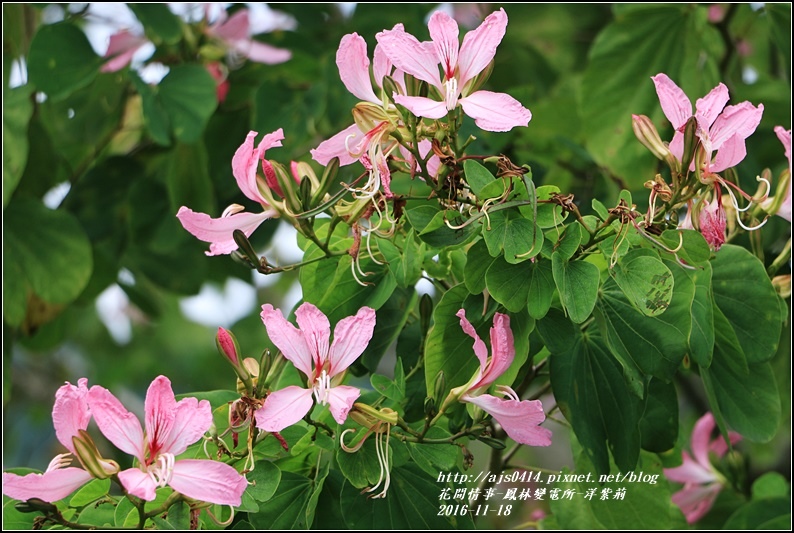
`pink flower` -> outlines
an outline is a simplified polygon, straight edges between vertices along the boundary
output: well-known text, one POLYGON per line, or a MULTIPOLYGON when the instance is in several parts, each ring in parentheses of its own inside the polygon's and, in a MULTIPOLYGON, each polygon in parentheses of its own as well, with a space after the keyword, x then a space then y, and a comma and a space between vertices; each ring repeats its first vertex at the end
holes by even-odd
POLYGON ((707 242, 714 251, 718 251, 725 242, 726 217, 724 208, 721 201, 719 193, 711 202, 707 202, 702 209, 699 215, 699 224, 701 233, 707 242))
POLYGON ((2 490, 5 495, 18 500, 27 500, 33 498, 38 498, 47 502, 54 502, 64 498, 93 478, 92 474, 80 468, 67 466, 71 461, 70 454, 77 454, 72 438, 78 435, 78 431, 87 429, 91 416, 86 398, 87 390, 87 379, 81 377, 77 386, 67 383, 57 390, 52 414, 56 437, 70 453, 57 455, 50 463, 46 471, 42 474, 31 473, 24 476, 4 472, 2 478, 2 490))
POLYGON ((344 423, 353 404, 361 393, 357 388, 337 384, 342 374, 363 352, 372 337, 376 319, 374 310, 368 307, 362 307, 355 316, 347 317, 339 321, 334 330, 334 339, 330 342, 330 324, 326 316, 312 304, 304 303, 295 312, 300 329, 296 328, 285 319, 279 310, 274 309, 270 304, 263 305, 261 316, 271 340, 282 353, 299 370, 307 376, 308 390, 294 385, 269 393, 263 407, 256 411, 257 427, 266 431, 277 432, 297 422, 307 414, 313 405, 312 395, 320 405, 328 405, 335 420, 340 424, 344 423))
POLYGON ((144 36, 136 35, 125 29, 119 31, 111 36, 108 48, 104 57, 109 58, 107 62, 101 67, 101 72, 115 72, 127 66, 131 62, 134 55, 143 45, 149 42, 144 36))
POLYGON ((291 54, 289 50, 282 49, 251 39, 249 32, 250 28, 249 13, 248 9, 241 9, 228 18, 224 10, 220 18, 205 30, 208 35, 221 41, 231 50, 255 62, 267 64, 276 64, 285 62, 291 58, 291 54))
POLYGON ((220 218, 214 219, 207 214, 195 212, 184 206, 178 211, 177 217, 185 229, 200 240, 211 243, 207 256, 229 254, 238 248, 232 233, 239 229, 248 237, 263 221, 278 216, 278 212, 271 207, 260 191, 257 178, 257 168, 260 161, 264 161, 265 150, 275 146, 280 146, 284 137, 282 129, 278 130, 264 137, 256 149, 253 142, 258 132, 250 131, 244 143, 239 147, 232 159, 232 172, 240 189, 246 197, 262 205, 264 211, 260 213, 250 213, 242 212, 244 208, 238 204, 233 204, 226 209, 220 218))
POLYGON ((474 404, 494 417, 514 441, 531 446, 550 446, 552 431, 538 426, 546 419, 540 400, 521 400, 509 386, 497 386, 497 391, 509 399, 504 400, 488 394, 479 394, 485 390, 510 367, 515 356, 515 349, 509 316, 499 313, 494 315, 494 324, 491 330, 491 355, 489 359, 486 345, 478 335, 472 324, 465 318, 465 312, 462 308, 456 315, 460 318, 460 324, 464 332, 474 339, 474 352, 480 362, 480 368, 470 382, 453 392, 457 394, 463 391, 458 400, 474 404))
POLYGON ((477 82, 476 78, 492 61, 506 30, 507 16, 502 8, 488 16, 478 28, 465 34, 462 45, 458 42, 459 30, 457 22, 444 12, 438 11, 431 16, 428 25, 432 41, 421 43, 413 36, 405 32, 401 25, 378 34, 377 39, 387 56, 397 68, 427 83, 435 89, 440 100, 417 96, 395 95, 395 102, 404 106, 417 116, 433 119, 442 118, 459 105, 467 115, 475 119, 476 126, 489 131, 507 131, 517 126, 527 126, 532 114, 516 100, 507 94, 473 90, 477 82), (439 76, 439 64, 443 72, 439 76))
MULTIPOLYGON (((697 100, 694 115, 698 121, 697 134, 705 154, 703 161, 705 174, 714 174, 736 165, 743 160, 746 155, 745 139, 755 131, 760 122, 764 107, 761 103, 757 108, 747 101, 735 105, 725 107, 729 99, 728 88, 721 83, 706 96, 697 100), (715 151, 717 156, 711 157, 715 151)), ((691 102, 685 94, 666 74, 661 73, 651 78, 654 82, 663 112, 676 131, 669 147, 671 151, 680 162, 683 158, 684 142, 683 127, 693 114, 691 102)), ((695 170, 693 161, 691 170, 695 170)))
MULTIPOLYGON (((788 169, 788 179, 784 178, 787 182, 787 186, 786 190, 781 192, 779 187, 777 195, 784 194, 784 199, 780 204, 775 214, 776 214, 791 223, 791 170, 792 166, 791 145, 791 130, 786 130, 781 126, 776 126, 774 130, 784 147, 784 152, 789 164, 788 169)), ((767 210, 776 203, 774 198, 769 198, 761 205, 767 210)))
POLYGON ((159 375, 150 385, 145 400, 145 433, 137 417, 125 409, 118 399, 105 388, 93 386, 88 393, 88 403, 97 425, 106 438, 123 451, 137 458, 137 466, 118 473, 119 479, 128 493, 148 501, 154 500, 156 489, 167 485, 188 498, 223 505, 239 506, 248 481, 231 466, 218 461, 197 459, 175 459, 202 436, 212 426, 212 412, 209 401, 186 397, 177 403, 168 378, 159 375))
MULTIPOLYGON (((663 470, 666 477, 672 481, 684 484, 684 488, 672 495, 672 502, 679 506, 690 524, 695 523, 708 512, 726 481, 710 462, 709 454, 713 453, 719 458, 723 457, 728 450, 728 446, 723 437, 719 436, 711 441, 711 435, 716 425, 712 413, 707 413, 697 421, 693 429, 691 437, 691 448, 694 458, 686 451, 682 451, 683 461, 681 466, 663 470)), ((738 442, 742 437, 734 432, 728 432, 731 444, 738 442)))

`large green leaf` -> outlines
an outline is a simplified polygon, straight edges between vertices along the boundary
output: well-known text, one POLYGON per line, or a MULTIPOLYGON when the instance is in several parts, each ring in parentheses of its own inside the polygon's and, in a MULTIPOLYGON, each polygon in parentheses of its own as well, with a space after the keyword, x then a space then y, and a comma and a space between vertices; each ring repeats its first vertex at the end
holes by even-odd
POLYGON ((93 263, 90 243, 78 221, 70 213, 60 210, 50 210, 38 201, 27 198, 18 198, 7 207, 4 213, 3 245, 6 267, 25 275, 13 280, 4 278, 4 284, 28 284, 35 293, 47 302, 55 304, 67 304, 77 297, 90 279, 93 263))
POLYGON ((387 496, 381 499, 373 499, 361 494, 358 489, 346 482, 342 489, 341 504, 345 511, 343 515, 349 529, 366 530, 416 530, 473 529, 474 525, 469 514, 465 513, 455 516, 439 516, 439 501, 438 496, 440 489, 437 482, 413 464, 392 469, 391 476, 391 483, 387 496))
POLYGON ((408 319, 409 315, 414 308, 418 299, 418 294, 413 287, 407 289, 397 287, 391 296, 376 313, 376 324, 373 334, 372 339, 363 353, 360 360, 369 371, 374 372, 386 351, 398 337, 408 319))
POLYGON ((747 364, 740 349, 731 337, 732 330, 720 327, 722 321, 715 322, 715 341, 713 358, 709 368, 701 368, 701 374, 715 417, 719 421, 724 420, 730 427, 749 439, 758 442, 767 442, 774 437, 781 423, 781 407, 774 373, 769 363, 747 364))
POLYGON ((421 277, 422 273, 422 261, 425 251, 425 243, 415 241, 414 231, 410 231, 404 241, 402 250, 396 247, 391 240, 382 239, 378 239, 378 248, 383 255, 391 270, 399 287, 404 288, 413 287, 421 277))
POLYGON ((560 409, 571 424, 578 439, 598 473, 605 474, 610 470, 609 450, 620 470, 633 470, 639 457, 641 437, 639 423, 645 405, 628 387, 622 375, 620 366, 609 352, 598 331, 587 331, 584 335, 578 327, 556 310, 552 310, 537 324, 538 330, 551 354, 550 368, 552 388, 560 409))
POLYGON ((498 183, 502 184, 502 193, 504 192, 504 188, 502 180, 498 180, 483 165, 473 159, 468 159, 463 163, 466 180, 473 193, 482 201, 492 197, 498 197, 501 193, 496 194, 493 196, 482 194, 488 188, 493 188, 493 183, 498 183))
POLYGON ((678 265, 671 262, 666 262, 674 273, 678 291, 687 291, 685 284, 691 284, 694 288, 694 293, 691 304, 690 311, 692 319, 688 342, 690 356, 700 367, 709 367, 711 360, 714 343, 714 306, 711 283, 712 271, 710 263, 706 263, 703 267, 693 270, 682 268, 678 265))
POLYGON ((642 449, 650 451, 660 453, 670 450, 675 446, 678 436, 679 423, 678 416, 678 400, 675 387, 672 383, 667 383, 655 378, 649 382, 645 411, 640 422, 640 429, 642 440, 642 449))
POLYGON ((501 257, 497 257, 486 273, 486 285, 491 296, 508 310, 514 313, 526 308, 532 281, 531 273, 533 264, 529 262, 510 264, 501 257))
POLYGON ((421 205, 404 211, 406 217, 420 239, 429 245, 438 248, 463 245, 471 241, 480 230, 478 223, 473 223, 458 229, 453 229, 446 225, 446 221, 453 225, 461 225, 464 221, 457 212, 452 210, 442 211, 432 205, 421 205))
POLYGON ((182 38, 182 30, 180 20, 165 4, 151 3, 131 3, 129 6, 143 26, 148 37, 156 43, 163 42, 167 44, 176 44, 182 38))
POLYGON ((735 245, 725 245, 720 249, 712 263, 713 270, 712 283, 715 303, 728 320, 740 344, 748 363, 755 363, 767 361, 773 357, 777 350, 782 324, 779 307, 779 298, 769 279, 762 263, 746 249, 735 245))
POLYGON ((690 97, 692 102, 705 94, 719 82, 714 48, 719 39, 716 29, 707 23, 705 7, 689 4, 642 5, 616 14, 615 20, 600 33, 590 51, 590 62, 585 72, 580 91, 581 109, 587 146, 596 161, 627 181, 632 187, 639 186, 655 172, 656 159, 637 140, 632 131, 631 114, 646 114, 661 123, 662 115, 655 89, 650 77, 662 72, 678 83, 690 97))
POLYGON ((66 21, 54 24, 41 26, 32 41, 27 65, 30 80, 37 89, 47 94, 49 98, 58 99, 68 95, 73 91, 85 86, 94 78, 104 60, 96 55, 84 33, 75 26, 66 21))
POLYGON ((658 316, 666 311, 672 298, 674 282, 673 276, 669 269, 659 259, 657 254, 651 250, 639 248, 630 251, 610 270, 610 274, 628 299, 638 311, 647 316, 658 316))
POLYGON ((525 218, 517 208, 503 210, 494 212, 489 215, 489 219, 484 222, 482 229, 483 236, 491 256, 495 257, 504 254, 505 260, 509 263, 518 263, 540 253, 543 238, 533 222, 525 218))
POLYGON ((575 323, 583 323, 591 314, 595 305, 598 294, 599 280, 599 270, 596 265, 582 260, 569 261, 559 252, 553 252, 552 257, 552 268, 553 278, 560 295, 561 300, 568 314, 575 323))
POLYGON ((32 87, 27 85, 4 91, 3 108, 3 209, 7 205, 22 176, 28 157, 28 126, 33 110, 33 105, 31 99, 32 87))
POLYGON ((281 478, 281 471, 276 465, 268 461, 263 460, 259 460, 256 465, 255 469, 247 474, 248 485, 246 491, 252 498, 258 502, 265 502, 272 498, 278 489, 281 478))
MULTIPOLYGON (((188 206, 196 212, 211 213, 217 213, 211 179, 208 172, 207 151, 202 141, 192 144, 186 144, 178 142, 174 145, 163 169, 170 199, 171 212, 176 213, 181 206, 188 206)), ((253 210, 257 211, 261 209, 257 205, 253 210)))
POLYGON ((759 530, 780 529, 787 530, 791 529, 791 505, 790 498, 779 497, 754 500, 742 506, 733 513, 724 524, 723 529, 728 530, 759 530))
POLYGON ((489 255, 487 246, 484 240, 478 240, 469 249, 466 254, 466 264, 464 269, 465 285, 472 294, 481 293, 486 287, 486 274, 490 266, 498 259, 489 255))
POLYGON ((283 471, 277 494, 265 502, 259 504, 259 512, 247 515, 252 525, 259 529, 306 529, 310 525, 306 519, 306 510, 313 487, 312 479, 287 471, 283 471))

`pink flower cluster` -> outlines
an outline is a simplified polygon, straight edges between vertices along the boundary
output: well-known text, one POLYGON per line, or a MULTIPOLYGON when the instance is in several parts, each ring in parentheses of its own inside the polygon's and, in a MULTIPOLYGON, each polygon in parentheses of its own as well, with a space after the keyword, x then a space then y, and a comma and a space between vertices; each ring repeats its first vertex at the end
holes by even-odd
POLYGON ((68 454, 57 455, 45 473, 21 475, 3 472, 3 494, 18 500, 37 498, 49 502, 61 500, 95 477, 108 477, 116 475, 127 493, 148 501, 154 500, 156 488, 168 486, 190 499, 224 505, 239 506, 248 481, 231 466, 218 461, 197 459, 175 459, 209 430, 212 424, 212 412, 209 402, 191 397, 176 401, 170 382, 165 376, 159 376, 150 384, 145 401, 145 432, 137 417, 128 411, 112 393, 100 386, 87 387, 87 378, 80 379, 77 386, 67 383, 57 391, 53 412, 53 422, 58 440, 86 466, 86 470, 68 466, 71 461, 68 454), (86 446, 88 437, 85 432, 92 417, 104 436, 119 449, 135 458, 135 466, 122 470, 115 462, 99 458, 94 445, 86 446))

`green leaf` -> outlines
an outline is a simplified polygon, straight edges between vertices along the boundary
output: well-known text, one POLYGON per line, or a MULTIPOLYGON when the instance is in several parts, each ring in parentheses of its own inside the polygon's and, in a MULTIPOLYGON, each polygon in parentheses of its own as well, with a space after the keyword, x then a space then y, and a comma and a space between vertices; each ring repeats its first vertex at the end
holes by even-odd
MULTIPOLYGON (((451 444, 424 444, 411 442, 407 444, 409 452, 415 463, 430 476, 437 476, 439 472, 450 472, 456 468, 457 460, 461 454, 461 450, 458 446, 451 444)), ((436 426, 437 427, 431 427, 427 434, 427 438, 439 439, 451 437, 450 433, 436 426)))
POLYGON ((115 505, 106 501, 93 505, 89 505, 82 510, 75 521, 82 524, 94 526, 94 527, 104 529, 112 526, 114 522, 115 505))
POLYGON ((762 263, 746 249, 735 245, 725 245, 720 249, 712 263, 713 270, 712 283, 715 303, 728 320, 740 344, 748 363, 756 363, 768 361, 776 353, 782 325, 778 303, 779 298, 771 283, 762 263))
POLYGON ((506 261, 514 264, 526 260, 540 252, 542 244, 542 237, 541 233, 536 234, 536 225, 522 216, 517 209, 513 208, 494 212, 489 215, 490 219, 483 224, 482 233, 490 255, 496 257, 503 253, 506 261))
POLYGON ((791 5, 784 3, 766 3, 764 7, 768 14, 770 33, 777 48, 784 57, 787 65, 791 65, 791 5))
MULTIPOLYGON (((501 196, 501 193, 490 196, 483 196, 483 189, 497 181, 496 177, 481 164, 475 160, 467 159, 463 165, 467 183, 477 198, 481 200, 501 196)), ((502 185, 502 194, 504 191, 504 186, 502 180, 498 180, 502 185)))
POLYGON ((603 203, 594 197, 591 201, 591 205, 593 209, 597 214, 602 221, 606 221, 609 217, 609 213, 607 209, 603 203))
POLYGON ((467 261, 464 270, 465 284, 469 291, 473 294, 481 293, 486 287, 486 274, 490 266, 498 260, 489 254, 487 246, 484 240, 479 240, 471 246, 466 254, 467 261))
POLYGON ((343 487, 341 495, 341 506, 345 511, 344 515, 345 522, 350 529, 363 530, 419 530, 473 529, 474 525, 468 513, 461 516, 439 516, 439 503, 438 496, 440 489, 434 479, 430 479, 427 474, 414 465, 409 464, 402 467, 394 468, 391 473, 391 483, 388 494, 384 499, 369 499, 347 481, 343 487))
POLYGON ((599 268, 593 264, 582 260, 569 261, 559 252, 553 252, 552 257, 552 271, 555 284, 560 294, 561 300, 568 314, 574 322, 581 323, 588 319, 594 308, 598 294, 599 280, 599 268))
POLYGON ((742 506, 728 518, 723 527, 724 530, 735 530, 770 529, 767 525, 775 524, 771 529, 791 529, 791 503, 789 498, 765 498, 758 500, 754 500, 742 506), (787 520, 782 518, 787 516, 787 520))
MULTIPOLYGON (((661 235, 661 239, 671 250, 677 250, 676 256, 691 266, 703 267, 708 263, 711 257, 711 251, 709 246, 705 239, 700 232, 693 230, 667 230, 661 235)), ((665 253, 662 249, 660 253, 665 253)))
POLYGON ((165 518, 158 516, 152 518, 159 529, 184 530, 190 529, 190 507, 183 501, 178 501, 169 507, 165 518))
POLYGON ((397 287, 387 301, 376 311, 376 323, 372 339, 364 351, 360 360, 365 367, 373 373, 376 369, 383 356, 391 345, 395 342, 407 321, 418 300, 418 294, 414 288, 401 288, 397 287))
POLYGON ((716 29, 707 23, 705 7, 683 5, 646 5, 616 15, 615 20, 600 32, 590 50, 590 60, 582 81, 580 97, 584 132, 588 149, 598 163, 607 167, 615 174, 624 178, 632 188, 639 187, 647 176, 654 174, 657 161, 637 140, 632 129, 631 114, 644 114, 661 123, 662 115, 651 77, 663 71, 680 86, 693 102, 704 95, 718 83, 719 77, 713 49, 719 41, 716 29), (603 77, 605 72, 612 73, 607 78, 603 77))
POLYGON ((151 138, 157 143, 163 146, 169 146, 171 143, 171 128, 170 119, 166 110, 158 95, 156 88, 146 83, 134 72, 130 72, 129 76, 141 98, 144 122, 151 138))
POLYGON ((652 379, 649 384, 645 411, 640 422, 640 430, 642 441, 642 448, 652 452, 661 453, 673 449, 677 441, 679 425, 678 416, 678 400, 675 386, 671 383, 666 383, 658 379, 652 379))
POLYGON ((610 270, 610 274, 614 279, 627 298, 634 306, 638 310, 646 316, 658 316, 666 311, 672 298, 674 282, 672 273, 659 259, 656 253, 647 249, 634 249, 629 252, 610 270))
POLYGON ((39 515, 36 513, 24 513, 16 509, 16 505, 20 500, 15 500, 3 495, 2 522, 2 526, 4 530, 34 530, 34 520, 39 515))
POLYGON ((642 401, 629 389, 622 376, 621 368, 609 352, 598 331, 587 331, 584 335, 578 327, 555 309, 537 324, 539 333, 552 354, 550 363, 551 382, 554 395, 562 412, 571 424, 578 439, 599 474, 610 472, 609 450, 620 470, 634 470, 639 456, 641 439, 639 425, 644 406, 642 401))
POLYGON ((129 6, 143 26, 147 36, 155 43, 163 42, 167 44, 176 44, 182 39, 182 30, 179 18, 164 4, 158 4, 130 3, 129 6))
POLYGON ((59 99, 82 87, 88 85, 97 74, 100 66, 105 60, 96 55, 85 35, 80 29, 66 21, 54 24, 41 26, 32 41, 27 64, 30 80, 37 89, 47 94, 50 99, 59 99))
MULTIPOLYGON (((348 482, 358 489, 362 489, 369 486, 374 486, 378 481, 381 475, 381 466, 378 460, 375 438, 372 436, 367 439, 359 450, 353 453, 346 452, 342 447, 337 449, 336 458, 340 470, 348 482)), ((365 429, 345 437, 346 444, 350 447, 359 442, 366 433, 365 429)), ((390 447, 390 456, 393 453, 390 447)))
POLYGON ((279 486, 282 477, 280 469, 274 464, 268 461, 260 460, 256 463, 256 468, 246 474, 248 484, 246 491, 252 498, 258 502, 265 502, 272 498, 279 486))
POLYGON ((259 504, 259 513, 249 514, 249 520, 256 529, 306 529, 309 525, 306 521, 306 508, 313 489, 312 480, 288 471, 284 471, 276 495, 267 501, 259 504))
POLYGON ((690 309, 692 320, 688 341, 690 357, 701 367, 707 367, 711 364, 714 342, 714 304, 712 295, 711 284, 712 271, 710 263, 706 263, 703 267, 695 270, 685 269, 671 262, 665 262, 675 274, 676 284, 676 290, 680 291, 689 290, 684 288, 685 284, 690 284, 695 288, 690 309))
POLYGON ((28 125, 33 112, 33 105, 31 100, 32 86, 26 85, 4 91, 3 108, 3 208, 6 207, 23 174, 28 157, 28 125))
POLYGON ((204 213, 216 213, 216 208, 212 183, 208 171, 207 151, 202 141, 192 144, 176 143, 170 152, 163 169, 165 181, 168 187, 171 212, 176 213, 181 206, 188 206, 194 211, 204 213))
POLYGON ((532 318, 539 319, 545 316, 550 309, 556 285, 554 281, 551 261, 544 259, 537 259, 535 262, 531 263, 528 275, 530 286, 527 307, 529 314, 532 318))
POLYGON ((612 279, 608 279, 602 287, 596 310, 596 317, 610 349, 624 368, 627 380, 638 395, 642 396, 642 388, 647 376, 655 376, 665 380, 671 379, 688 351, 687 339, 691 325, 690 308, 694 290, 687 292, 680 290, 675 293, 670 306, 664 314, 654 317, 648 317, 640 314, 630 302, 612 279))
POLYGON ((76 492, 70 500, 69 505, 73 507, 81 507, 93 502, 107 495, 110 487, 110 479, 106 479, 102 480, 98 479, 94 479, 76 492))
MULTIPOLYGON (((543 202, 545 203, 538 203, 536 224, 542 229, 546 229, 554 227, 562 223, 568 217, 568 212, 563 210, 562 207, 556 204, 543 202)), ((544 185, 536 188, 536 195, 538 200, 549 200, 556 194, 561 192, 559 187, 552 185, 544 185)))
POLYGON ((491 296, 508 310, 514 312, 520 311, 527 306, 532 281, 531 274, 534 264, 527 262, 516 264, 511 264, 498 256, 486 273, 486 285, 491 296))
POLYGON ((374 390, 389 399, 399 403, 405 399, 404 383, 402 388, 394 381, 385 376, 378 374, 371 374, 370 382, 374 390))
POLYGON ((406 237, 404 242, 402 251, 397 248, 390 240, 382 239, 378 239, 378 248, 384 256, 400 288, 413 287, 421 277, 422 273, 422 258, 425 252, 425 242, 417 243, 414 236, 414 232, 410 231, 406 237))
POLYGON ((14 283, 28 283, 34 292, 47 302, 55 304, 65 304, 74 300, 87 284, 92 272, 93 261, 90 243, 78 221, 70 213, 60 210, 50 210, 38 201, 27 198, 18 198, 7 207, 4 213, 3 245, 6 268, 17 269, 25 275, 14 283))
POLYGON ((753 500, 760 500, 766 498, 783 497, 785 498, 790 496, 790 485, 788 481, 784 476, 777 472, 767 472, 754 481, 752 487, 752 496, 753 500))
POLYGON ((137 526, 139 521, 139 514, 136 508, 128 498, 123 498, 119 500, 114 513, 114 521, 115 527, 120 528, 122 527, 133 528, 137 526))
POLYGON ((701 368, 701 373, 715 416, 720 415, 730 427, 749 439, 758 442, 767 442, 773 438, 779 429, 781 420, 781 407, 774 373, 769 363, 762 363, 746 365, 740 352, 730 343, 720 327, 716 327, 716 335, 713 360, 709 369, 701 368))
POLYGON ((584 230, 578 222, 574 222, 566 226, 562 235, 559 239, 554 248, 556 252, 560 254, 561 258, 567 261, 571 259, 580 246, 583 236, 584 230))
POLYGON ((436 207, 428 205, 421 205, 405 211, 405 215, 421 240, 433 247, 439 248, 460 246, 470 242, 480 230, 479 226, 476 222, 459 229, 453 229, 447 226, 444 221, 446 216, 448 222, 453 225, 461 225, 464 221, 456 211, 441 211, 436 207))

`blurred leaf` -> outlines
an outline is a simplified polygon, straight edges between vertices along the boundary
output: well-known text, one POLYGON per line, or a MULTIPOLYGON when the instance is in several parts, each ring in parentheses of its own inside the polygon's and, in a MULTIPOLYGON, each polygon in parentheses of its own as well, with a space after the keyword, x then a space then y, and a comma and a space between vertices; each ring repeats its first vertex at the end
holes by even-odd
MULTIPOLYGON (((170 153, 164 168, 165 176, 165 181, 168 187, 171 212, 175 214, 181 206, 187 206, 197 212, 214 214, 216 210, 212 184, 208 171, 207 151, 202 141, 192 144, 177 142, 170 153)), ((258 207, 253 210, 258 211, 258 207)))
POLYGON ((130 3, 128 5, 143 26, 147 36, 156 43, 163 42, 167 44, 175 44, 179 42, 182 37, 182 30, 180 20, 165 4, 161 4, 153 3, 149 4, 139 3, 130 3))
POLYGON ((749 364, 767 361, 773 357, 776 352, 782 325, 778 303, 779 297, 770 282, 763 264, 746 249, 735 245, 725 245, 720 249, 712 263, 713 270, 712 281, 715 303, 729 321, 749 364))
POLYGON ((138 511, 127 497, 119 500, 114 513, 114 526, 118 528, 124 527, 129 528, 133 528, 138 525, 139 517, 138 511))
POLYGON ((624 10, 616 9, 616 19, 600 33, 591 48, 590 59, 581 87, 580 98, 584 129, 588 148, 599 164, 607 166, 613 173, 627 181, 632 188, 640 186, 647 176, 654 174, 656 160, 635 138, 631 124, 631 114, 645 114, 656 120, 662 116, 653 84, 649 78, 659 73, 665 73, 686 91, 693 102, 708 92, 719 80, 715 55, 712 51, 719 40, 715 28, 707 23, 705 6, 682 5, 643 5, 624 10))
POLYGON ((54 24, 41 26, 32 42, 27 64, 30 80, 37 89, 47 94, 50 99, 59 99, 82 87, 87 86, 97 74, 100 66, 104 60, 96 55, 85 35, 80 29, 67 22, 61 22, 54 24))
POLYGON ((766 498, 782 497, 785 498, 790 496, 790 486, 789 482, 784 476, 777 472, 767 472, 754 481, 752 487, 752 496, 753 500, 760 500, 766 498))
POLYGON ((4 255, 7 268, 16 269, 25 275, 14 282, 21 283, 28 282, 33 290, 47 302, 58 304, 69 303, 79 295, 89 280, 92 270, 91 246, 80 224, 70 213, 60 210, 50 210, 38 201, 27 198, 18 198, 7 207, 4 213, 4 255))
POLYGON ((640 430, 643 450, 660 453, 673 449, 677 441, 679 428, 678 413, 678 399, 675 387, 672 383, 666 383, 659 379, 654 378, 649 383, 645 410, 640 421, 640 430))
POLYGON ((763 6, 768 15, 767 19, 769 22, 770 33, 777 48, 783 55, 790 75, 791 55, 791 5, 787 3, 768 3, 763 6))
POLYGON ((365 530, 382 530, 386 529, 403 530, 421 529, 426 530, 465 529, 473 529, 474 525, 468 513, 461 516, 439 516, 438 494, 440 490, 434 479, 414 465, 409 464, 403 467, 393 468, 391 474, 391 483, 388 494, 385 498, 379 499, 368 498, 348 482, 344 484, 341 495, 341 506, 346 511, 343 515, 345 522, 350 529, 365 530))
POLYGON ((791 506, 789 498, 766 498, 758 500, 754 500, 742 506, 733 513, 724 524, 723 529, 736 531, 758 529, 764 530, 779 529, 787 530, 791 528, 791 506))
POLYGON ((639 456, 641 438, 639 424, 645 405, 626 385, 620 366, 610 353, 597 330, 583 333, 578 327, 556 310, 552 310, 537 325, 540 334, 552 354, 550 371, 552 388, 561 410, 572 426, 589 459, 599 474, 606 474, 610 470, 609 450, 618 466, 622 471, 634 470, 639 456))
POLYGON ((28 158, 28 124, 33 112, 33 105, 31 99, 32 87, 28 85, 4 91, 3 108, 3 209, 7 206, 9 201, 21 178, 28 158))

